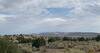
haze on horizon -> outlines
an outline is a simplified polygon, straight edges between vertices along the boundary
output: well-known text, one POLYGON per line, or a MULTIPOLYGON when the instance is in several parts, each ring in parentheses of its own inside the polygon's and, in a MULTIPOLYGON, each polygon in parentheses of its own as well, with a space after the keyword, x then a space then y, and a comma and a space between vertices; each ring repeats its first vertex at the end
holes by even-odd
POLYGON ((5 34, 22 33, 31 33, 48 32, 100 32, 100 0, 0 0, 0 34, 5 34))

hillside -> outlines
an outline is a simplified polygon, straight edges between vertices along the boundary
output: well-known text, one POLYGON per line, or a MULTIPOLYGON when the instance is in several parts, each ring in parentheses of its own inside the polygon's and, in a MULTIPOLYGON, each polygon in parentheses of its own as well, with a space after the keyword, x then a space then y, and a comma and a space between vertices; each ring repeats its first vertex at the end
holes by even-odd
POLYGON ((45 33, 41 33, 37 35, 46 36, 54 36, 67 37, 94 37, 98 35, 100 35, 100 33, 88 32, 43 32, 45 33))

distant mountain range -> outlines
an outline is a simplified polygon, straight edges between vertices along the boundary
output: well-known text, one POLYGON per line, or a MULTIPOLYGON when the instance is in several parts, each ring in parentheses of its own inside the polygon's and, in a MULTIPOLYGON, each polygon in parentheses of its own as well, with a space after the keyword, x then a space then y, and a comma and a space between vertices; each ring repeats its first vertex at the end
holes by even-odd
POLYGON ((24 36, 25 37, 29 37, 38 36, 42 36, 55 37, 95 37, 99 35, 100 35, 100 33, 90 32, 45 32, 41 33, 38 34, 36 33, 28 34, 19 34, 9 35, 12 36, 16 36, 16 37, 20 35, 24 36))
POLYGON ((58 36, 63 37, 97 37, 95 36, 100 35, 100 33, 88 32, 42 32, 44 33, 40 33, 36 35, 45 36, 55 36, 53 37, 57 36, 58 38, 58 36))

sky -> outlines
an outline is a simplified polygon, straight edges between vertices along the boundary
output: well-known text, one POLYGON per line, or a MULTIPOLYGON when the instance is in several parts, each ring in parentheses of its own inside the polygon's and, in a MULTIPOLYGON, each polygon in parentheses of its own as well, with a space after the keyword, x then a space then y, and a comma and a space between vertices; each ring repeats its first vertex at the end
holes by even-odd
POLYGON ((49 32, 100 32, 100 0, 0 0, 0 34, 7 34, 24 33, 32 33, 49 32))

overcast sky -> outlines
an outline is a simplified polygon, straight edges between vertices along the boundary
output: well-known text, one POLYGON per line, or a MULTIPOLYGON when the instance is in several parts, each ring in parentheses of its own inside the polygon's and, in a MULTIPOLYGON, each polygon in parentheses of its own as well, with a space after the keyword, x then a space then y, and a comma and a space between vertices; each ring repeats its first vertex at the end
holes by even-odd
POLYGON ((48 32, 100 32, 100 0, 0 0, 0 34, 5 34, 22 33, 31 33, 48 32))

